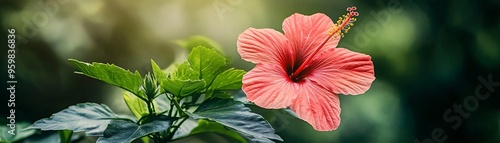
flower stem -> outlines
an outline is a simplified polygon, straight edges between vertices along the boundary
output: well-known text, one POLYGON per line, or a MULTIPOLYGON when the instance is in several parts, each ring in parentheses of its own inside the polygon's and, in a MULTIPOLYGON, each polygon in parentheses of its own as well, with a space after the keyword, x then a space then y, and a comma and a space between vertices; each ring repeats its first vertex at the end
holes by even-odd
POLYGON ((183 117, 181 121, 177 123, 177 125, 172 126, 175 128, 172 130, 173 131, 169 133, 168 139, 171 140, 172 140, 174 135, 175 135, 175 133, 180 127, 189 117, 183 117))

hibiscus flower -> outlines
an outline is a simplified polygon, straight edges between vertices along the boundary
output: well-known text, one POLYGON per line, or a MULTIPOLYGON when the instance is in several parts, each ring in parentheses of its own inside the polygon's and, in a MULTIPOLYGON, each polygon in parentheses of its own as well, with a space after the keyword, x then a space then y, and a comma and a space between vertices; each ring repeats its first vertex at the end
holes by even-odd
POLYGON ((319 131, 329 131, 337 129, 340 123, 340 103, 338 94, 353 95, 362 94, 368 90, 375 78, 373 64, 370 56, 345 49, 336 47, 340 39, 349 29, 358 14, 355 7, 350 7, 347 14, 342 17, 335 24, 326 14, 318 13, 308 16, 296 13, 285 19, 282 25, 284 34, 272 29, 261 29, 249 28, 239 35, 237 43, 239 55, 245 60, 257 65, 244 76, 242 89, 247 96, 248 100, 263 108, 276 109, 289 107, 303 120, 307 122, 315 129, 319 131))

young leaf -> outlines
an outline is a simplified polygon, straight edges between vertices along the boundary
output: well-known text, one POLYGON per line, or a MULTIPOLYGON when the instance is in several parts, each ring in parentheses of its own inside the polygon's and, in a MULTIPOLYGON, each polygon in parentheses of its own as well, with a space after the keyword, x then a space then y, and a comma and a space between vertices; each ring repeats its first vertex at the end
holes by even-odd
POLYGON ((243 76, 246 72, 242 70, 231 68, 219 74, 214 80, 211 87, 212 89, 223 90, 236 90, 241 88, 242 84, 242 78, 243 76))
POLYGON ((133 141, 137 139, 150 134, 167 130, 170 126, 173 119, 165 116, 161 116, 156 118, 151 122, 141 125, 135 123, 122 120, 114 120, 110 122, 110 123, 104 132, 104 136, 99 138, 96 143, 117 143, 115 142, 124 143, 128 143, 133 141))
POLYGON ((230 137, 236 140, 241 143, 247 143, 247 141, 237 133, 231 130, 226 129, 224 126, 218 123, 202 119, 198 121, 198 126, 191 131, 190 135, 191 135, 208 132, 216 133, 230 137))
POLYGON ((223 91, 228 90, 234 90, 241 89, 242 83, 242 78, 243 76, 246 72, 245 71, 232 68, 230 68, 221 73, 213 80, 212 85, 211 85, 206 93, 207 97, 206 98, 218 97, 219 98, 230 98, 233 96, 223 91))
POLYGON ((166 75, 160 68, 152 59, 151 62, 153 73, 156 78, 158 81, 162 81, 162 80, 166 79, 166 75))
POLYGON ((37 121, 26 129, 56 130, 71 130, 75 132, 85 132, 87 136, 102 136, 105 129, 110 121, 114 118, 118 118, 118 116, 111 111, 107 106, 103 104, 89 103, 79 103, 81 104, 74 105, 57 113, 53 114, 50 118, 45 118, 37 121))
POLYGON ((200 91, 204 89, 205 85, 205 81, 201 80, 188 80, 174 79, 173 78, 169 79, 163 80, 161 84, 163 88, 176 96, 186 96, 200 91))
POLYGON ((193 48, 191 52, 188 56, 188 61, 194 71, 198 72, 201 75, 199 79, 203 79, 208 85, 210 85, 216 76, 220 73, 222 69, 226 67, 226 63, 225 58, 213 50, 203 47, 200 46, 193 48))
POLYGON ((272 127, 262 116, 252 112, 248 107, 245 107, 243 103, 236 101, 232 99, 219 99, 215 98, 206 101, 201 104, 196 111, 192 113, 187 112, 190 116, 196 119, 207 119, 221 124, 234 130, 251 142, 273 142, 271 139, 283 141, 279 136, 275 134, 274 130, 272 127))
POLYGON ((191 67, 188 62, 184 62, 178 65, 177 64, 177 69, 171 74, 171 78, 173 78, 185 80, 197 80, 201 79, 201 78, 200 74, 191 67))
POLYGON ((69 62, 75 66, 79 71, 75 73, 77 73, 91 77, 122 88, 136 95, 143 96, 139 91, 142 82, 142 78, 140 74, 136 71, 134 73, 112 64, 94 63, 90 64, 73 59, 69 59, 69 62))
POLYGON ((140 119, 143 115, 148 114, 148 112, 147 103, 139 98, 133 95, 131 95, 126 92, 123 93, 123 98, 130 111, 132 112, 137 119, 140 119))
MULTIPOLYGON (((197 72, 193 70, 187 62, 185 62, 179 65, 178 65, 174 72, 170 74, 170 77, 168 78, 159 79, 160 84, 162 88, 168 91, 176 96, 186 96, 196 92, 198 92, 204 89, 205 85, 206 85, 204 80, 198 79, 201 77, 200 76, 197 72)), ((155 67, 153 67, 153 70, 155 70, 155 67)), ((156 68, 157 71, 160 68, 156 68)))

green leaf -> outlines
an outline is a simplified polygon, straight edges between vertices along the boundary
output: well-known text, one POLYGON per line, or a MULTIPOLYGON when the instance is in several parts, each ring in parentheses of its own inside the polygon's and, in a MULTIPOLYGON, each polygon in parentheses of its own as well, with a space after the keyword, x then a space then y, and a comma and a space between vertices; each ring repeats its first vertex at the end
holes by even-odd
POLYGON ((143 116, 149 113, 148 110, 147 103, 141 99, 133 95, 131 95, 126 92, 123 93, 123 98, 130 111, 132 112, 137 119, 139 119, 143 116))
POLYGON ((163 72, 157 64, 152 60, 151 61, 151 62, 153 73, 157 80, 160 81, 166 79, 166 75, 165 72, 163 72))
POLYGON ((237 90, 241 88, 242 84, 242 80, 243 76, 246 72, 245 71, 232 68, 227 70, 226 70, 218 75, 214 80, 210 88, 210 89, 215 90, 237 90))
POLYGON ((107 106, 103 104, 89 103, 79 103, 81 104, 74 105, 57 113, 53 114, 50 118, 45 118, 37 121, 27 129, 55 130, 71 130, 75 132, 85 132, 87 136, 102 136, 104 131, 111 120, 119 117, 111 111, 107 106))
POLYGON ((176 96, 186 96, 200 91, 204 89, 205 85, 205 81, 201 80, 190 80, 172 79, 165 79, 167 80, 163 80, 161 85, 162 85, 163 88, 176 96))
POLYGON ((209 90, 206 94, 206 98, 204 99, 215 98, 220 98, 227 99, 225 98, 230 98, 234 97, 228 92, 220 91, 209 90))
POLYGON ((219 123, 236 131, 250 142, 273 142, 271 139, 282 141, 284 141, 277 135, 272 127, 262 116, 252 112, 248 107, 245 107, 243 103, 236 101, 232 99, 219 99, 215 98, 206 101, 201 104, 196 111, 192 113, 187 112, 190 116, 196 119, 207 119, 219 123))
POLYGON ((203 47, 199 46, 194 48, 188 56, 188 61, 193 70, 197 72, 201 75, 199 79, 203 79, 209 85, 220 72, 222 72, 222 69, 226 67, 226 63, 225 58, 213 50, 203 47))
POLYGON ((192 69, 189 63, 185 62, 183 63, 178 65, 174 72, 172 74, 171 73, 169 78, 165 78, 159 81, 162 88, 168 91, 176 96, 186 96, 200 91, 204 89, 206 85, 205 81, 200 79, 200 74, 192 69))
POLYGON ((222 98, 230 98, 233 96, 232 95, 226 92, 221 92, 223 91, 232 90, 236 90, 241 89, 243 76, 246 72, 242 70, 231 68, 230 68, 219 74, 214 80, 206 93, 207 96, 206 99, 215 97, 222 98))
POLYGON ((61 143, 71 143, 71 136, 72 138, 73 131, 69 130, 61 130, 60 132, 59 130, 60 142, 61 143))
POLYGON ((30 124, 31 123, 23 122, 18 122, 20 123, 15 123, 15 126, 13 131, 10 127, 11 124, 0 126, 0 142, 3 143, 8 143, 15 142, 28 137, 36 133, 36 130, 22 130, 25 128, 29 126, 30 124), (12 133, 16 135, 14 135, 10 134, 12 133))
POLYGON ((97 62, 91 63, 93 64, 83 62, 73 59, 69 59, 69 63, 70 62, 80 71, 76 73, 88 76, 122 88, 136 95, 144 96, 140 92, 140 88, 142 81, 142 77, 136 70, 134 74, 129 71, 115 65, 111 64, 95 63, 97 62))
POLYGON ((241 84, 242 77, 245 73, 245 71, 232 68, 227 70, 223 70, 226 66, 226 59, 213 50, 205 47, 198 46, 194 48, 189 55, 187 62, 178 65, 176 69, 170 74, 166 80, 162 80, 161 84, 163 88, 177 96, 186 96, 207 89, 206 92, 207 98, 216 97, 227 98, 232 97, 218 91, 231 90, 236 90, 241 88, 241 84), (203 84, 200 80, 204 80, 203 84))
POLYGON ((177 64, 177 69, 171 74, 171 78, 186 80, 197 80, 201 79, 201 78, 200 74, 191 67, 188 62, 184 62, 178 65, 177 64))
POLYGON ((241 143, 247 143, 247 141, 237 133, 231 130, 229 130, 225 127, 222 125, 218 123, 202 119, 198 121, 198 126, 191 131, 190 135, 191 135, 208 132, 216 133, 230 137, 240 142, 241 143))
POLYGON ((167 130, 170 126, 173 120, 172 118, 164 116, 159 116, 152 121, 148 123, 141 125, 131 122, 120 120, 114 120, 110 122, 110 123, 104 132, 104 136, 99 138, 96 143, 128 143, 147 135, 154 133, 163 131, 167 130))

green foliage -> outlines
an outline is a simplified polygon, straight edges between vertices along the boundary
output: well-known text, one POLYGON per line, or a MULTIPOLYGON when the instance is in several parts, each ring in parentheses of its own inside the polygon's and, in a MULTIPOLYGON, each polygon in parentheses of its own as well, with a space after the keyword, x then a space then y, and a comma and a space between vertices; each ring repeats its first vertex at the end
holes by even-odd
POLYGON ((232 68, 231 68, 227 70, 226 70, 218 75, 214 80, 212 84, 209 88, 207 93, 207 97, 212 97, 227 98, 232 97, 226 92, 222 92, 220 91, 231 90, 236 90, 241 88, 242 84, 242 78, 243 76, 246 72, 245 71, 232 68))
POLYGON ((224 99, 229 98, 233 98, 233 94, 232 96, 229 92, 221 91, 213 90, 209 90, 206 94, 207 98, 215 97, 224 99))
POLYGON ((75 132, 85 132, 89 136, 102 136, 103 132, 108 124, 112 119, 118 119, 118 116, 110 110, 107 106, 103 104, 89 103, 82 103, 75 105, 54 114, 49 118, 42 119, 37 121, 27 129, 55 130, 71 130, 75 132))
POLYGON ((219 90, 236 90, 241 88, 242 84, 242 78, 243 76, 246 72, 245 71, 232 68, 231 68, 227 70, 226 70, 218 75, 214 80, 210 88, 210 89, 219 90))
POLYGON ((151 60, 151 64, 153 72, 153 73, 155 77, 158 81, 162 81, 162 80, 166 79, 166 75, 160 68, 153 60, 151 60))
POLYGON ((213 99, 205 101, 194 113, 189 113, 192 118, 199 119, 207 119, 221 124, 237 132, 242 136, 251 142, 273 142, 269 139, 283 141, 279 136, 274 133, 274 130, 271 126, 262 116, 252 112, 249 108, 244 106, 244 104, 238 101, 231 99, 213 99))
POLYGON ((126 92, 124 92, 123 95, 124 100, 129 109, 134 115, 136 117, 139 119, 143 116, 148 114, 148 110, 147 103, 139 98, 133 95, 131 95, 126 92))
MULTIPOLYGON (((225 93, 219 91, 235 90, 240 89, 242 84, 242 76, 246 73, 245 71, 232 68, 225 70, 226 66, 226 61, 224 57, 220 55, 214 50, 199 46, 192 49, 191 53, 188 56, 187 61, 180 64, 177 67, 167 78, 161 81, 161 84, 164 89, 177 96, 184 96, 205 91, 207 98, 215 97, 224 98, 230 98, 225 93)), ((157 64, 153 64, 153 71, 158 70, 157 64)), ((159 72, 155 75, 163 76, 159 72)))
POLYGON ((205 82, 202 80, 186 80, 176 79, 170 78, 172 79, 168 79, 164 80, 161 82, 163 86, 162 87, 166 90, 173 94, 173 95, 181 97, 191 95, 194 93, 199 92, 204 89, 205 85, 205 82))
POLYGON ((207 48, 202 46, 192 48, 187 60, 177 65, 170 73, 166 73, 151 59, 152 74, 149 73, 142 77, 136 70, 134 73, 112 64, 92 63, 92 64, 70 59, 69 61, 77 68, 79 74, 85 75, 125 89, 123 96, 125 103, 136 118, 120 118, 105 105, 93 103, 84 103, 75 105, 61 111, 48 118, 42 119, 32 125, 27 129, 60 130, 60 142, 70 142, 72 132, 84 132, 89 136, 99 136, 98 143, 119 142, 131 142, 138 139, 149 142, 148 138, 158 142, 166 142, 176 140, 190 135, 207 132, 212 132, 227 136, 241 142, 272 142, 272 140, 282 140, 274 131, 267 121, 261 116, 252 112, 240 102, 227 98, 234 98, 228 91, 241 89, 242 79, 245 71, 227 67, 226 58, 215 51, 216 47, 207 48))
POLYGON ((200 133, 211 132, 221 134, 232 138, 236 140, 241 143, 247 143, 247 141, 237 133, 233 131, 228 129, 224 126, 218 123, 202 119, 198 121, 198 126, 191 131, 190 135, 198 134, 200 133))
POLYGON ((140 74, 136 71, 134 73, 112 64, 94 63, 91 64, 72 59, 69 59, 69 62, 75 66, 79 72, 76 73, 85 75, 105 82, 116 86, 124 89, 136 95, 142 95, 139 89, 142 82, 142 78, 140 74))
POLYGON ((176 70, 171 74, 170 75, 171 78, 173 78, 185 80, 201 80, 199 72, 195 71, 187 61, 186 61, 181 64, 178 65, 176 70))
POLYGON ((36 133, 36 130, 22 130, 25 128, 31 125, 29 124, 31 123, 23 122, 19 122, 21 123, 16 123, 16 126, 14 132, 13 132, 15 135, 10 134, 9 131, 11 131, 11 129, 10 127, 5 125, 1 126, 0 127, 0 143, 12 143, 28 137, 36 133))
POLYGON ((98 139, 97 143, 110 143, 121 142, 119 143, 131 142, 137 139, 152 133, 161 132, 167 130, 170 126, 173 119, 169 117, 162 116, 157 117, 151 122, 145 124, 139 125, 135 123, 127 121, 121 120, 113 120, 108 126, 104 132, 104 136, 98 139))
POLYGON ((224 57, 220 55, 216 52, 207 48, 201 47, 200 46, 192 49, 192 50, 188 57, 188 62, 192 69, 197 72, 200 76, 199 79, 203 79, 204 81, 210 85, 214 79, 226 66, 226 62, 224 57))

